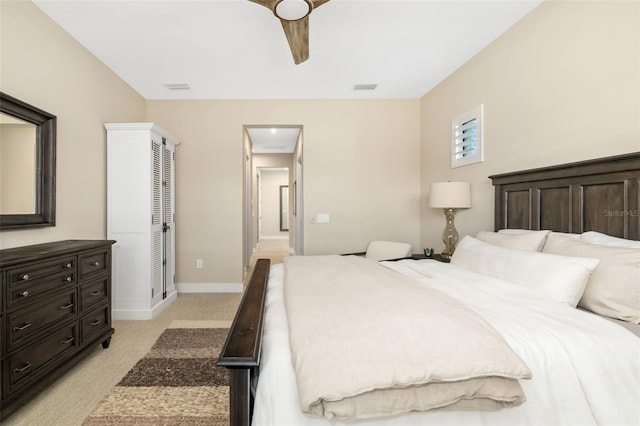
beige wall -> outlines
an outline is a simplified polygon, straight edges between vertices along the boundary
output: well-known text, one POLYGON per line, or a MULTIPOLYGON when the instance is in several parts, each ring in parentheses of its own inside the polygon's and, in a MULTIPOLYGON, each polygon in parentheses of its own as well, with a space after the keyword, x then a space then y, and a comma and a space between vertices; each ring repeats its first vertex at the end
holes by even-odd
POLYGON ((405 241, 418 248, 420 228, 419 100, 321 100, 213 101, 148 101, 148 120, 160 123, 181 141, 176 157, 177 195, 177 282, 202 283, 236 283, 241 281, 242 263, 242 195, 243 125, 302 125, 304 133, 303 170, 304 178, 304 254, 338 253, 364 250, 370 239, 389 239, 405 241), (327 212, 332 216, 330 224, 310 224, 310 214, 327 212), (206 258, 204 269, 195 269, 195 258, 206 258))
POLYGON ((103 122, 143 121, 145 116, 145 100, 134 91, 30 2, 24 1, 0 1, 0 90, 57 116, 57 137, 56 226, 31 230, 0 231, 0 248, 4 248, 56 240, 78 238, 106 238, 106 135, 103 122))
POLYGON ((462 180, 472 182, 472 209, 458 213, 456 224, 461 235, 493 229, 493 190, 488 175, 624 153, 640 150, 640 3, 633 1, 546 1, 421 99, 422 189, 422 245, 442 249, 441 234, 444 224, 443 212, 428 208, 428 192, 430 183, 435 181, 462 180), (450 168, 450 119, 480 104, 484 104, 485 162, 454 169, 450 168))

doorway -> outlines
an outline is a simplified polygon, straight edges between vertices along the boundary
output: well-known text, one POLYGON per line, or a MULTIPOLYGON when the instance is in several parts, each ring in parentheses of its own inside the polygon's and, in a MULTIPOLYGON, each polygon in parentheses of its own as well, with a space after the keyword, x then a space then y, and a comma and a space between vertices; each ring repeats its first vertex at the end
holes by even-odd
POLYGON ((257 193, 257 238, 258 245, 265 240, 278 240, 282 242, 276 246, 285 246, 289 249, 289 186, 290 176, 288 167, 256 167, 257 193))
POLYGON ((261 257, 274 257, 273 262, 277 263, 286 255, 303 254, 303 221, 302 125, 276 126, 256 126, 245 125, 243 129, 243 165, 244 169, 243 198, 243 262, 245 274, 252 268, 252 261, 258 253, 261 257), (269 249, 275 247, 281 256, 269 249))

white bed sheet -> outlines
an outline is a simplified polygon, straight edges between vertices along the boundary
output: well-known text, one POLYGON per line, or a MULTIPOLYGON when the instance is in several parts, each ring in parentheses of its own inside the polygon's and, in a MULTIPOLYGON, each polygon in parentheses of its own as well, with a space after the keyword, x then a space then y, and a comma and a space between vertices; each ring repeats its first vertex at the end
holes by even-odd
POLYGON ((410 276, 463 302, 496 328, 533 372, 533 379, 521 381, 527 400, 522 406, 491 412, 433 411, 358 422, 343 423, 304 415, 299 407, 295 376, 290 357, 287 318, 283 300, 284 265, 272 265, 265 307, 266 320, 263 338, 260 374, 254 409, 253 425, 288 426, 362 424, 379 426, 432 425, 630 425, 640 425, 640 340, 629 331, 605 320, 547 299, 526 288, 468 271, 456 266, 426 260, 418 261, 384 262, 385 266, 410 276))

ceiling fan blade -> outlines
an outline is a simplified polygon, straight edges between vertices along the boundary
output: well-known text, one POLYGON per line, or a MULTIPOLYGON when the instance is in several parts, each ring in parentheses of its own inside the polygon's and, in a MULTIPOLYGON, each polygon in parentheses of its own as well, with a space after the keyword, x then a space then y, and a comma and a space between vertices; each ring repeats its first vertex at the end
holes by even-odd
MULTIPOLYGON (((316 8, 328 2, 330 0, 304 0, 309 6, 309 10, 307 15, 300 19, 295 20, 291 20, 280 18, 280 20, 296 65, 306 61, 309 57, 309 14, 316 8)), ((279 18, 276 8, 282 0, 248 0, 254 3, 259 4, 271 10, 279 18)))
POLYGON ((295 21, 280 20, 286 36, 296 65, 306 61, 309 57, 309 15, 299 20, 295 21))
MULTIPOLYGON (((311 2, 313 5, 313 7, 314 9, 328 2, 330 0, 311 0, 311 2)), ((250 0, 252 1, 254 0, 250 0)))

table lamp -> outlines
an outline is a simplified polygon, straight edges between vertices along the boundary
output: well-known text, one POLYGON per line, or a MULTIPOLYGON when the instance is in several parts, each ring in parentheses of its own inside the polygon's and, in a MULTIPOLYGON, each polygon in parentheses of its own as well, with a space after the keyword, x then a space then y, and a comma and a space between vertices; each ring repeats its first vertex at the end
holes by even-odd
POLYGON ((446 219, 446 225, 443 232, 442 237, 445 247, 441 255, 443 258, 450 259, 454 252, 459 236, 454 224, 454 219, 457 209, 471 207, 471 201, 470 184, 466 182, 452 182, 439 182, 431 184, 430 195, 430 208, 442 208, 446 219))

